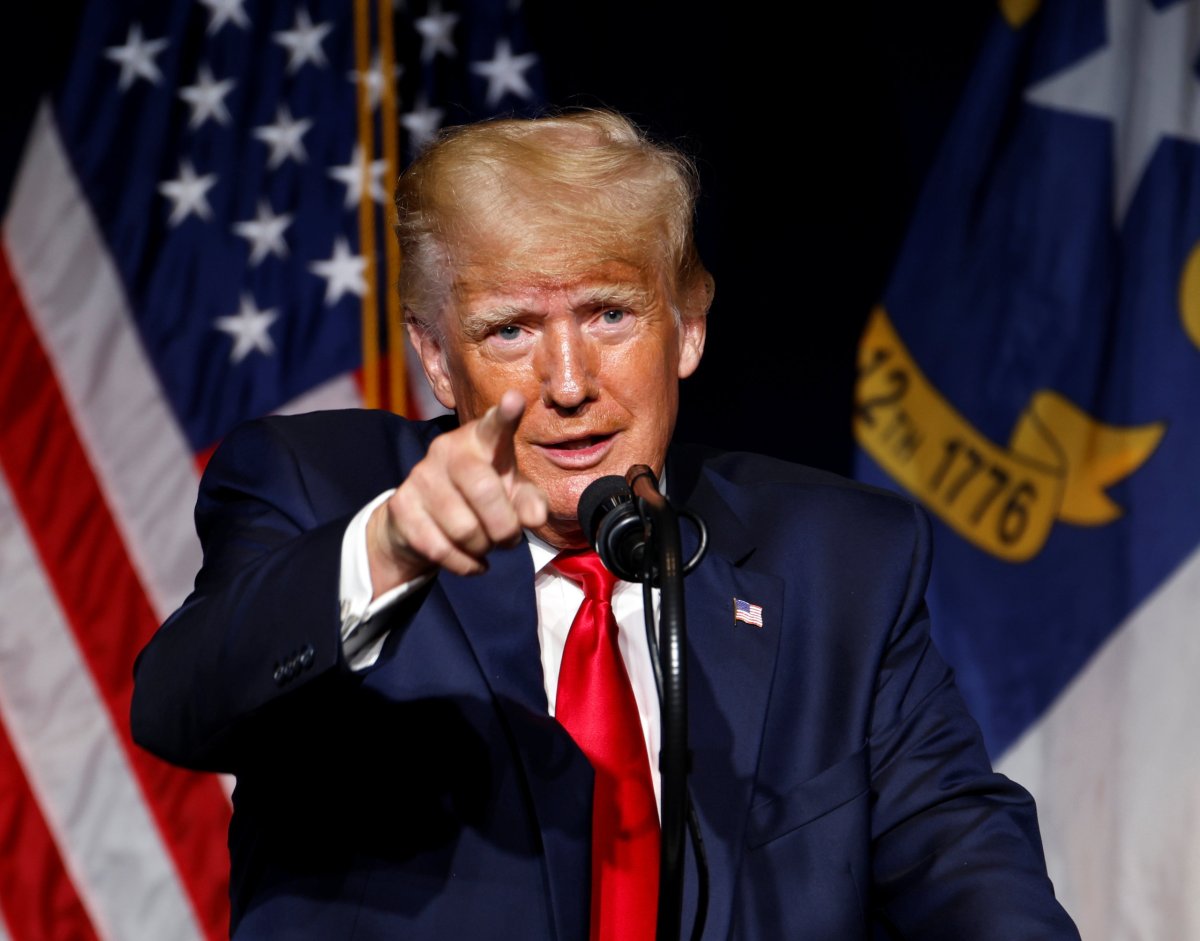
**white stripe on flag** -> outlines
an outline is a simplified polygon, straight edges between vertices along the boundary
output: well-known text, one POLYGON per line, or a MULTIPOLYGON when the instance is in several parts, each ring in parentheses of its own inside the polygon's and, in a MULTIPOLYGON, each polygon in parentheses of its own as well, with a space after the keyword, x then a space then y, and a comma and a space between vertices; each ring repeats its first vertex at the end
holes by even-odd
POLYGON ((0 706, 13 743, 80 898, 100 936, 115 941, 182 941, 201 937, 165 846, 147 807, 102 698, 40 566, 5 477, 0 472, 0 570, 3 574, 4 605, 0 605, 0 706))
POLYGON ((1200 737, 1195 730, 1200 701, 1200 556, 1198 549, 1120 628, 1035 727, 999 763, 1000 770, 1029 787, 1036 797, 1049 866, 1060 899, 1076 920, 1083 938, 1093 941, 1200 938, 1200 737))
POLYGON ((139 341, 119 278, 66 155, 47 103, 37 113, 4 224, 4 236, 13 274, 38 335, 52 361, 63 394, 76 419, 78 431, 152 605, 162 619, 187 596, 201 556, 191 520, 198 475, 193 454, 163 398, 160 385, 139 341))
POLYGON ((276 415, 301 414, 314 411, 362 407, 362 397, 354 380, 349 373, 335 378, 310 389, 276 410, 276 415))

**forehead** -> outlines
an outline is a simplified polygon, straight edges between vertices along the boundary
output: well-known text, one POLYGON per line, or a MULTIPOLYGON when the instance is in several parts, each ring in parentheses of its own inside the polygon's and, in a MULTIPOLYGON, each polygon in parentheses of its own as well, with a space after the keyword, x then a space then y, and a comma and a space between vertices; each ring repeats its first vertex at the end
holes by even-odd
POLYGON ((642 307, 656 303, 664 297, 666 287, 660 267, 653 265, 640 265, 624 260, 555 258, 549 254, 539 259, 530 259, 524 264, 514 264, 512 259, 495 260, 462 266, 458 269, 454 284, 453 298, 461 313, 502 303, 525 308, 559 300, 574 306, 611 303, 642 307))

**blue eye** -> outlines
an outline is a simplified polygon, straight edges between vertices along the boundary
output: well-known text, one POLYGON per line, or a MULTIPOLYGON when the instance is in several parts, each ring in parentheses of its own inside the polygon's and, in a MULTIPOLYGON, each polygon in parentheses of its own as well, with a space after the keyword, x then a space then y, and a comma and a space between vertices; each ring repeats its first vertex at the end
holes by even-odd
POLYGON ((495 334, 499 339, 507 341, 512 341, 519 338, 521 331, 518 326, 510 324, 498 327, 495 331, 495 334))
POLYGON ((610 309, 603 312, 602 317, 603 321, 607 324, 615 324, 619 323, 624 319, 626 312, 620 309, 610 309))

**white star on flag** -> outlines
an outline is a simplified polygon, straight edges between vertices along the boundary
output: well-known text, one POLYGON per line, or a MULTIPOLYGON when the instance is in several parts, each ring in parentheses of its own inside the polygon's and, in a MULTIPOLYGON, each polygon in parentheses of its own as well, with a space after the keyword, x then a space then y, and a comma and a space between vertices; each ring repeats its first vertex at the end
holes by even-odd
MULTIPOLYGON (((0 387, 20 390, 11 403, 0 391, 0 414, 21 408, 21 397, 54 406, 0 436, 0 598, 11 617, 0 622, 0 793, 19 800, 0 800, 0 872, 24 871, 37 892, 27 913, 11 907, 0 875, 0 941, 27 941, 44 927, 57 938, 204 940, 229 934, 227 848, 230 780, 165 767, 140 751, 131 758, 127 701, 129 665, 154 628, 187 598, 202 559, 190 508, 178 494, 196 491, 198 470, 234 427, 259 415, 376 405, 424 418, 443 413, 412 355, 387 332, 391 196, 399 164, 444 124, 472 121, 528 103, 507 92, 495 109, 484 106, 489 81, 469 65, 492 59, 499 30, 511 37, 511 53, 537 52, 523 16, 507 14, 504 0, 470 8, 460 0, 90 0, 47 4, 46 35, 32 35, 12 14, 40 0, 8 0, 0 25, 32 63, 50 45, 64 54, 44 97, 9 81, 9 99, 29 97, 29 114, 1 133, 2 277, 16 284, 0 325, 0 348, 29 336, 38 360, 0 354, 0 387), (89 540, 57 540, 63 502, 38 483, 69 471, 73 516, 89 519, 89 540), (91 529, 101 538, 109 598, 98 609, 87 576, 97 547, 91 529), (26 661, 39 666, 14 687, 4 669, 26 661), (380 369, 363 371, 364 341, 380 348, 380 369), (375 122, 369 135, 356 119, 359 101, 375 122), (378 315, 361 338, 363 312, 378 315), (42 682, 51 672, 71 682, 42 682)), ((523 73, 537 96, 545 61, 523 73)))
POLYGON ((173 203, 168 221, 171 227, 175 227, 184 221, 188 216, 193 214, 203 219, 211 218, 212 210, 207 200, 207 192, 219 181, 216 174, 197 176, 191 162, 185 158, 181 160, 178 178, 159 183, 159 192, 173 203))
POLYGON ((121 66, 118 88, 125 92, 139 76, 155 85, 161 84, 162 75, 154 59, 169 45, 165 38, 144 41, 140 24, 135 22, 130 25, 125 44, 106 48, 105 57, 121 66))
POLYGON ((493 59, 472 63, 470 67, 471 71, 487 79, 488 84, 486 100, 489 107, 495 106, 507 93, 511 93, 523 99, 532 99, 533 91, 525 77, 524 73, 537 62, 537 55, 530 53, 513 56, 508 38, 499 38, 496 43, 493 59))
POLYGON ((235 364, 239 363, 255 350, 271 356, 275 348, 268 331, 278 316, 276 309, 258 310, 250 294, 243 293, 237 314, 219 317, 214 322, 214 328, 230 335, 234 341, 229 360, 235 364))
POLYGON ((409 134, 413 150, 418 151, 431 142, 435 137, 444 117, 444 111, 438 108, 430 107, 421 95, 418 99, 413 110, 400 116, 400 123, 409 134))
POLYGON ((328 22, 313 24, 306 8, 297 9, 293 29, 273 33, 274 40, 288 51, 287 74, 293 74, 309 62, 319 67, 326 65, 327 61, 321 45, 324 38, 332 29, 332 25, 328 22))
POLYGON ((324 261, 311 262, 309 266, 310 270, 326 280, 325 306, 333 306, 348 292, 360 297, 364 297, 367 287, 365 276, 366 260, 363 256, 351 254, 347 240, 341 235, 335 241, 332 257, 324 261))
POLYGON ((440 3, 434 2, 426 16, 415 19, 414 26, 422 38, 422 48, 421 57, 423 62, 432 61, 439 52, 453 59, 457 54, 452 34, 459 18, 458 14, 441 12, 440 3))
POLYGON ((276 215, 272 211, 268 203, 264 200, 259 202, 256 217, 252 220, 236 223, 233 227, 236 234, 248 240, 251 246, 250 265, 257 265, 269 255, 286 258, 288 253, 287 245, 283 237, 284 232, 293 220, 292 214, 284 213, 276 215))
MULTIPOLYGON (((357 71, 353 71, 348 74, 348 79, 352 82, 362 81, 366 89, 369 105, 373 109, 379 105, 385 81, 384 72, 380 54, 376 51, 373 58, 371 66, 365 75, 357 71)), ((393 86, 403 73, 402 65, 394 64, 392 70, 392 78, 393 86)))
POLYGON ((1158 10, 1147 0, 1105 0, 1105 19, 1109 44, 1026 91, 1028 101, 1043 107, 1110 120, 1113 124, 1114 168, 1114 220, 1120 225, 1134 197, 1145 170, 1163 136, 1200 143, 1200 80, 1195 69, 1200 46, 1200 0, 1190 0, 1158 10))
MULTIPOLYGON (((331 167, 328 171, 328 175, 344 185, 346 189, 344 205, 346 209, 352 209, 358 206, 363 192, 364 161, 362 147, 356 143, 349 164, 331 167)), ((387 159, 373 160, 367 169, 369 176, 369 194, 376 203, 382 204, 386 199, 382 178, 387 169, 387 159)))
POLYGON ((242 29, 249 28, 250 22, 244 10, 245 0, 199 0, 209 11, 210 18, 206 33, 211 36, 217 33, 226 23, 230 22, 242 29))
POLYGON ((308 158, 302 142, 303 135, 313 126, 312 120, 305 118, 294 120, 287 105, 280 105, 277 111, 275 124, 254 128, 253 135, 268 144, 270 151, 268 158, 268 167, 273 170, 290 158, 302 163, 308 158))
POLYGON ((229 94, 235 86, 235 81, 231 79, 216 81, 207 64, 202 64, 198 70, 197 80, 194 85, 183 87, 179 92, 179 97, 189 104, 192 110, 189 121, 189 128, 196 129, 200 127, 211 118, 222 124, 227 124, 232 120, 224 102, 225 96, 229 94))

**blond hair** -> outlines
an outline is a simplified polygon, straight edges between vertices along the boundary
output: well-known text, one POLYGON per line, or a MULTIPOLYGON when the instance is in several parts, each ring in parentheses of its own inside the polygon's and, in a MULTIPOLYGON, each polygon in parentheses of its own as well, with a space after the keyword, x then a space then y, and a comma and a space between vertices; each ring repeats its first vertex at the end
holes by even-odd
POLYGON ((400 177, 396 194, 397 216, 396 232, 403 257, 399 287, 408 317, 432 326, 466 267, 482 264, 497 272, 554 276, 586 264, 614 260, 660 271, 666 278, 677 316, 703 316, 712 300, 712 279, 698 257, 692 233, 698 176, 691 162, 680 151, 651 141, 626 117, 606 110, 585 110, 532 119, 498 119, 445 130, 400 177))

